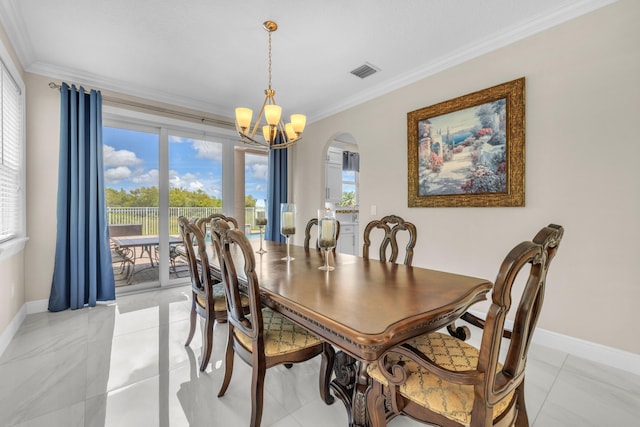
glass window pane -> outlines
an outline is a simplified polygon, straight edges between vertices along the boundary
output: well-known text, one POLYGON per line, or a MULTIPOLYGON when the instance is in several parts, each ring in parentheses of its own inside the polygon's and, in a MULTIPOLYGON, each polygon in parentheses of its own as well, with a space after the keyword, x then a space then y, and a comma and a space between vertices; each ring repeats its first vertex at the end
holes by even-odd
MULTIPOLYGON (((157 236, 159 232, 158 227, 158 214, 159 186, 158 169, 159 139, 158 134, 103 126, 103 143, 105 190, 110 234, 112 238, 127 235, 136 235, 157 236)), ((115 243, 112 239, 112 253, 114 271, 117 286, 154 281, 158 281, 158 268, 152 268, 156 263, 154 248, 155 244, 127 246, 127 242, 115 243)))
POLYGON ((249 225, 247 236, 258 236, 259 230, 255 223, 256 211, 265 211, 268 187, 268 158, 267 154, 245 153, 245 225, 249 225))

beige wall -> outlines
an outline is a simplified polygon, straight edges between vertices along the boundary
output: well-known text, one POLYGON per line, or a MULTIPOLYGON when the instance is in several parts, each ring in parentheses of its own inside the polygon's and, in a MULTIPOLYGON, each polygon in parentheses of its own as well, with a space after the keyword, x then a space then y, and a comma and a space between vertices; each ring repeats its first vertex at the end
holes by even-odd
POLYGON ((640 146, 637 123, 640 116, 640 1, 624 0, 441 73, 367 103, 308 126, 303 141, 294 149, 294 197, 303 217, 312 217, 322 198, 322 152, 334 135, 344 132, 352 134, 359 144, 361 166, 360 233, 371 218, 370 206, 377 205, 377 218, 394 212, 415 223, 419 234, 413 264, 493 279, 504 256, 519 241, 531 239, 540 227, 552 222, 565 226, 565 237, 549 274, 545 303, 539 325, 548 330, 640 354, 640 340, 632 339, 637 303, 640 299, 637 244, 640 240, 640 146), (407 112, 524 76, 526 80, 526 208, 407 208, 407 112))
MULTIPOLYGON (((2 334, 24 304, 25 300, 24 254, 24 251, 8 258, 0 262, 0 334, 2 334)), ((24 73, 12 47, 4 30, 0 25, 0 40, 10 55, 13 62, 24 80, 24 73)))
POLYGON ((35 301, 49 298, 55 254, 57 193, 59 152, 60 122, 60 100, 59 91, 48 88, 49 78, 27 73, 26 79, 27 91, 27 219, 30 240, 25 250, 26 260, 37 260, 37 268, 32 264, 26 269, 25 276, 26 287, 25 294, 27 301, 35 301))
MULTIPOLYGON (((634 0, 622 0, 617 3, 347 111, 309 125, 302 142, 293 151, 293 194, 302 218, 313 216, 322 199, 322 152, 336 134, 349 133, 358 141, 361 158, 361 230, 370 218, 369 207, 377 205, 377 217, 394 212, 417 224, 419 236, 413 264, 493 279, 504 255, 519 241, 531 238, 540 227, 554 221, 565 226, 567 232, 549 276, 549 286, 540 324, 545 329, 640 354, 640 341, 629 339, 628 328, 633 328, 635 301, 640 300, 640 288, 635 270, 636 244, 640 237, 640 193, 635 186, 640 180, 640 149, 634 125, 639 115, 640 31, 636 23, 640 15, 640 4, 634 0), (526 150, 526 208, 407 208, 406 112, 510 80, 526 76, 527 115, 526 150)), ((30 263, 24 275, 26 301, 48 299, 53 267, 55 237, 59 120, 58 92, 48 88, 49 78, 27 74, 27 116, 28 228, 30 240, 26 250, 26 260, 37 260, 37 268, 30 263)), ((21 282, 21 262, 10 260, 0 265, 0 271, 18 271, 16 281, 21 282)), ((0 293, 0 309, 4 314, 8 304, 0 293)), ((0 332, 5 330, 4 317, 0 317, 0 332)), ((0 292, 6 292, 3 279, 0 292)))

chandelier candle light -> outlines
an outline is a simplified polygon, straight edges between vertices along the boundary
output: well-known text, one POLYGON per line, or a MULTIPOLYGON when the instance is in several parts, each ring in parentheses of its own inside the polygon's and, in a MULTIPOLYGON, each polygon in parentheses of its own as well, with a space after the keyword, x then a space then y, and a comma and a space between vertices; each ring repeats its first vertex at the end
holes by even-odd
POLYGON ((318 209, 318 246, 322 249, 324 256, 324 265, 319 267, 320 270, 331 271, 335 269, 335 267, 329 265, 329 253, 336 245, 336 233, 337 229, 336 224, 335 212, 328 209, 318 209))
POLYGON ((258 251, 256 251, 256 253, 263 254, 267 252, 267 251, 263 249, 263 229, 267 224, 268 223, 267 218, 264 211, 257 211, 256 213, 255 224, 259 227, 260 233, 260 247, 258 251))
POLYGON ((278 29, 277 23, 270 21, 264 21, 263 26, 269 35, 268 66, 268 87, 265 91, 266 96, 256 121, 252 129, 251 124, 253 113, 251 109, 242 107, 235 110, 236 124, 236 128, 239 133, 241 140, 246 144, 275 149, 287 148, 291 146, 300 139, 306 124, 306 116, 299 114, 293 114, 289 117, 291 121, 285 124, 281 121, 282 108, 276 104, 274 97, 275 93, 271 86, 272 54, 271 33, 278 29), (256 132, 261 125, 263 115, 267 124, 262 126, 262 132, 264 141, 258 141, 255 137, 256 132))
POLYGON ((286 257, 281 258, 282 260, 291 261, 296 259, 290 256, 290 236, 295 234, 295 204, 291 203, 281 203, 281 234, 285 236, 286 242, 287 253, 286 257))

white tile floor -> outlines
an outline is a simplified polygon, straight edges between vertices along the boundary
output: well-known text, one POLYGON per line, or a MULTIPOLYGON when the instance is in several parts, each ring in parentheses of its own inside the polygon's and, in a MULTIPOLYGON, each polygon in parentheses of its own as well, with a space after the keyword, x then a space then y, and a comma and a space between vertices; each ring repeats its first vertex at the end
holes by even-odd
MULTIPOLYGON (((0 426, 94 427, 185 426, 247 426, 250 412, 249 387, 250 370, 242 361, 235 362, 234 377, 224 398, 216 398, 223 372, 222 359, 226 337, 226 325, 216 325, 211 366, 204 374, 198 371, 201 340, 198 333, 190 348, 182 346, 188 331, 189 287, 180 287, 165 290, 118 297, 117 303, 82 310, 29 315, 0 359, 0 426)), ((640 417, 640 377, 540 346, 531 348, 527 371, 527 406, 532 427, 589 426, 636 426, 640 417)), ((339 401, 329 407, 320 401, 317 389, 317 375, 320 358, 288 369, 278 367, 267 371, 263 427, 304 427, 347 426, 347 418, 344 407, 339 401)), ((421 425, 403 417, 398 417, 389 424, 394 427, 408 427, 421 425)), ((472 340, 479 339, 479 333, 474 331, 472 340)))

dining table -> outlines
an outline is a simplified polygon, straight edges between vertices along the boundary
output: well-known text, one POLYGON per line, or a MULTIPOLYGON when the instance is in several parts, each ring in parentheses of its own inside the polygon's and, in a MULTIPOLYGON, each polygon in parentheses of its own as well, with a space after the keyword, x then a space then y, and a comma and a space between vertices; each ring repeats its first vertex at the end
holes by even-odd
MULTIPOLYGON (((159 235, 124 235, 120 236, 111 237, 111 239, 119 248, 133 248, 133 263, 135 264, 137 258, 139 258, 143 256, 146 251, 152 268, 155 265, 151 251, 159 245, 159 235), (136 247, 140 247, 140 256, 136 258, 136 247)), ((175 235, 169 235, 168 237, 169 245, 174 245, 182 243, 182 237, 175 235)))
MULTIPOLYGON (((364 427, 368 425, 366 410, 366 395, 370 380, 367 374, 367 365, 376 362, 387 350, 417 336, 441 329, 456 320, 472 305, 485 299, 494 284, 485 279, 420 267, 381 261, 347 254, 327 252, 334 271, 323 271, 318 268, 324 264, 324 252, 291 244, 289 252, 294 261, 281 260, 287 255, 287 245, 279 242, 264 241, 265 254, 254 253, 256 268, 263 304, 309 330, 333 345, 337 351, 333 368, 335 376, 331 384, 332 392, 346 405, 350 426, 364 427)), ((221 280, 220 265, 209 242, 207 252, 210 256, 211 274, 221 280)), ((239 249, 233 255, 240 282, 244 279, 243 262, 239 249)), ((258 239, 249 239, 256 251, 259 247, 258 239)))

